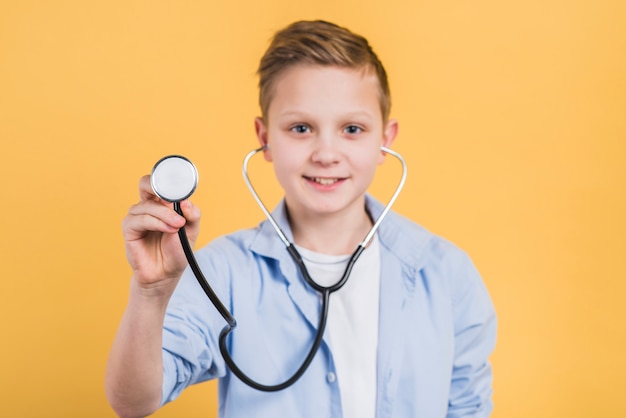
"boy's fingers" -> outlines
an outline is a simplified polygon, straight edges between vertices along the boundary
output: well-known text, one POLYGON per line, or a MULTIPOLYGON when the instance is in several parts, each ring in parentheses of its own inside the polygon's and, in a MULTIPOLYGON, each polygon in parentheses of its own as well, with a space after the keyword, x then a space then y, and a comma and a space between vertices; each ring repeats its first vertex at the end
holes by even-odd
MULTIPOLYGON (((184 218, 170 208, 153 201, 148 200, 132 206, 129 210, 127 218, 135 218, 140 221, 143 219, 148 220, 150 217, 158 220, 169 227, 178 229, 183 226, 186 222, 184 218)), ((145 226, 153 225, 153 221, 149 221, 145 226)))
POLYGON ((194 223, 199 220, 201 216, 201 212, 198 206, 194 205, 189 199, 181 202, 181 208, 186 219, 188 223, 194 223))
POLYGON ((172 206, 172 204, 161 199, 155 194, 150 181, 150 175, 145 175, 140 179, 139 186, 139 193, 141 201, 150 200, 158 201, 167 206, 172 206))
POLYGON ((177 232, 179 228, 171 225, 156 217, 146 214, 127 216, 123 222, 123 227, 127 240, 131 241, 143 237, 146 233, 151 232, 173 233, 177 232))

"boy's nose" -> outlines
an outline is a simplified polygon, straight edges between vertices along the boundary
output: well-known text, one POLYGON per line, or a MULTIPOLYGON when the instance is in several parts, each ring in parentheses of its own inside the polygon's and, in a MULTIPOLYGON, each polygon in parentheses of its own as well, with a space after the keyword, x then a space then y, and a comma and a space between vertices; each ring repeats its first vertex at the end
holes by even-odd
POLYGON ((314 149, 312 155, 312 159, 314 162, 326 165, 335 163, 339 161, 340 153, 338 146, 338 141, 332 134, 326 134, 322 135, 320 134, 314 142, 314 149))

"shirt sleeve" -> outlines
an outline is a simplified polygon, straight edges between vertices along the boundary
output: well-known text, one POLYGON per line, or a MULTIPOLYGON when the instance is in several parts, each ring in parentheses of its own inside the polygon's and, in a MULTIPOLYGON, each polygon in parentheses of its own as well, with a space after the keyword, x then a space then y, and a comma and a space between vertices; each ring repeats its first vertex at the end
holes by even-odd
POLYGON ((489 416, 493 408, 491 397, 492 393, 492 370, 488 359, 495 346, 497 321, 494 307, 486 288, 480 276, 469 257, 463 254, 460 261, 452 264, 451 281, 455 336, 454 359, 447 418, 459 418, 464 417, 483 418, 489 416))
MULTIPOLYGON (((226 369, 219 351, 219 332, 227 324, 207 298, 190 269, 186 269, 169 303, 165 318, 163 330, 163 384, 161 405, 177 398, 187 386, 214 378, 224 376, 226 369)), ((214 290, 223 301, 229 301, 229 292, 227 288, 229 273, 219 251, 204 251, 196 255, 203 271, 214 290)))
POLYGON ((179 321, 170 313, 166 320, 163 332, 164 336, 164 345, 162 350, 163 362, 163 384, 161 405, 176 399, 187 386, 225 375, 225 366, 219 354, 216 338, 206 331, 202 330, 189 320, 179 321))

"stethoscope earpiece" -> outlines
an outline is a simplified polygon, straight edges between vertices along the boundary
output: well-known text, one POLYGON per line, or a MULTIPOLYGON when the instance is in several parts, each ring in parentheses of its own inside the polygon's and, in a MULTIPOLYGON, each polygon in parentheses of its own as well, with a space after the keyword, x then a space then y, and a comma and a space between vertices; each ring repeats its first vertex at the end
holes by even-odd
POLYGON ((163 158, 156 163, 152 171, 150 181, 153 190, 158 197, 169 202, 180 202, 190 197, 194 192, 197 186, 198 180, 198 173, 196 168, 192 162, 183 156, 175 155, 171 155, 163 158))

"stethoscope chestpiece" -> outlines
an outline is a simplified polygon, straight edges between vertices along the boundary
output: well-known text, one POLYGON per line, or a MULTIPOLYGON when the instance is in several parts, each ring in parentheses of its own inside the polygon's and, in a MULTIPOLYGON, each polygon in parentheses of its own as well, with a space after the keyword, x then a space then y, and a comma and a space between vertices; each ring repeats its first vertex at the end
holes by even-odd
POLYGON ((197 186, 198 180, 198 171, 192 162, 188 159, 179 155, 171 155, 163 158, 158 161, 153 168, 150 179, 152 188, 156 195, 163 200, 170 202, 180 202, 190 197, 194 192, 197 186))

